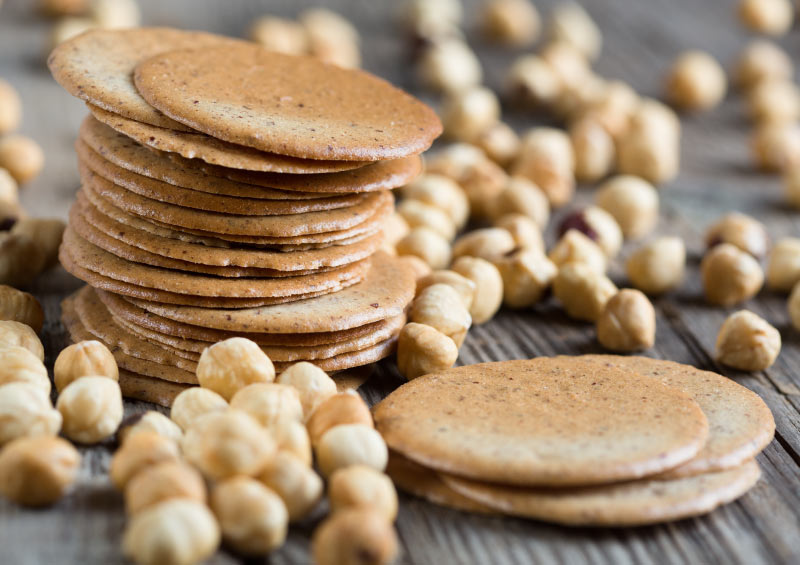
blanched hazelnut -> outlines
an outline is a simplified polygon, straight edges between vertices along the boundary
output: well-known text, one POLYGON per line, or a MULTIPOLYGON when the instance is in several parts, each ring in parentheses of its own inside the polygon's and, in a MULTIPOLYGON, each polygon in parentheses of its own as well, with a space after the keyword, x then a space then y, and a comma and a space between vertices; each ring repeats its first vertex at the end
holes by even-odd
POLYGON ((398 257, 398 258, 401 263, 405 264, 406 267, 410 269, 417 281, 434 271, 432 269, 427 263, 417 256, 411 255, 406 255, 398 257))
POLYGON ((318 464, 320 471, 326 478, 338 469, 352 465, 361 464, 369 466, 380 471, 385 469, 388 459, 388 451, 381 434, 371 427, 360 424, 344 424, 329 429, 320 439, 315 449, 318 464))
POLYGON ((516 59, 510 69, 506 78, 506 90, 511 98, 523 103, 534 106, 550 106, 560 94, 562 89, 561 79, 548 62, 537 55, 525 55, 516 59))
POLYGON ((224 541, 238 552, 249 555, 264 555, 284 544, 287 534, 289 517, 286 507, 278 494, 257 480, 247 477, 232 477, 216 485, 211 496, 210 505, 220 524, 224 541))
POLYGON ((374 509, 351 508, 335 513, 322 522, 312 535, 312 553, 314 561, 317 565, 357 565, 361 564, 382 565, 392 562, 398 553, 398 541, 391 522, 374 509))
POLYGON ((721 243, 729 243, 750 254, 757 258, 765 256, 769 247, 769 237, 764 225, 750 216, 737 212, 727 214, 708 228, 706 235, 706 246, 712 247, 721 243))
POLYGON ((51 385, 47 370, 42 361, 27 349, 19 346, 1 346, 0 351, 0 386, 14 382, 24 382, 41 389, 48 396, 51 390, 51 385))
POLYGON ((297 389, 286 384, 270 383, 255 383, 240 389, 232 398, 230 404, 231 408, 246 412, 264 426, 268 428, 282 419, 288 419, 303 422, 303 408, 300 401, 300 396, 297 389))
POLYGON ((188 499, 203 503, 206 501, 206 487, 202 476, 192 467, 180 461, 167 461, 144 468, 130 479, 125 488, 125 502, 126 510, 129 515, 134 515, 150 507, 170 499, 188 499))
POLYGON ((470 142, 476 139, 479 134, 497 122, 500 117, 500 103, 494 92, 485 87, 477 86, 449 94, 445 99, 442 112, 442 117, 445 133, 450 139, 470 142))
POLYGON ((655 184, 660 184, 670 181, 678 174, 680 161, 680 123, 674 111, 657 101, 648 100, 640 103, 637 110, 631 118, 627 131, 619 138, 617 146, 617 166, 620 173, 637 176, 655 184))
POLYGON ((5 168, 0 168, 0 201, 9 204, 18 204, 19 200, 19 188, 16 181, 5 168))
POLYGON ((800 285, 796 284, 792 290, 788 300, 788 309, 792 324, 795 329, 800 329, 800 285))
POLYGON ((406 221, 411 228, 424 227, 436 232, 448 241, 454 239, 456 232, 456 227, 454 222, 446 212, 438 207, 415 199, 404 199, 397 207, 397 211, 406 221))
POLYGON ((30 237, 41 251, 45 257, 44 269, 50 268, 58 263, 58 252, 66 225, 61 219, 55 218, 21 218, 12 228, 12 234, 18 234, 30 237))
POLYGON ((312 464, 312 449, 309 434, 305 425, 301 422, 294 420, 288 420, 284 419, 278 421, 270 427, 268 431, 276 443, 277 448, 279 452, 286 452, 290 453, 309 466, 312 464))
POLYGON ((5 168, 20 185, 30 181, 40 173, 44 164, 44 154, 41 148, 34 140, 19 134, 10 134, 0 139, 0 167, 5 168))
POLYGON ((582 118, 595 120, 606 129, 615 141, 619 140, 628 130, 631 119, 638 110, 640 99, 638 94, 626 83, 619 81, 611 81, 603 86, 600 93, 583 108, 582 118))
POLYGON ((460 347, 471 324, 471 317, 468 310, 464 305, 457 291, 448 285, 439 283, 425 288, 413 302, 409 312, 409 321, 428 325, 437 329, 452 339, 460 347))
POLYGON ((764 279, 764 274, 757 260, 751 255, 728 243, 722 243, 709 250, 701 262, 701 272, 706 299, 713 304, 724 306, 730 306, 744 301, 756 295, 763 285, 764 279))
POLYGON ((246 338, 234 337, 217 343, 205 349, 201 355, 196 372, 200 386, 213 390, 229 401, 237 391, 250 384, 257 383, 268 383, 275 380, 275 370, 272 362, 256 343, 246 338))
POLYGON ((133 436, 140 433, 155 433, 179 443, 183 435, 182 429, 172 420, 163 414, 153 410, 136 414, 127 418, 121 423, 117 433, 119 444, 123 443, 133 436))
POLYGON ((744 50, 740 53, 735 72, 737 82, 744 88, 749 88, 766 81, 783 81, 792 80, 794 73, 794 65, 789 55, 783 49, 773 42, 761 39, 755 39, 748 44, 744 50))
POLYGON ((465 256, 455 260, 451 269, 475 283, 475 297, 469 310, 473 323, 481 324, 491 319, 499 309, 503 299, 503 281, 497 268, 490 262, 482 258, 465 256))
POLYGON ((404 237, 409 233, 410 227, 404 218, 395 212, 386 218, 382 229, 384 236, 384 245, 393 248, 404 237))
POLYGON ((657 191, 650 183, 643 179, 627 175, 620 175, 608 180, 600 186, 595 196, 595 203, 614 217, 622 231, 625 238, 637 239, 642 237, 653 230, 658 221, 659 199, 657 191))
POLYGON ((40 360, 44 360, 44 348, 37 335, 31 327, 23 323, 11 320, 0 320, 0 347, 8 347, 17 346, 22 347, 28 350, 40 360))
MULTIPOLYGON (((19 203, 15 202, 11 202, 0 199, 0 230, 9 230, 17 222, 22 218, 26 217, 25 211, 19 203)), ((4 280, 8 279, 8 272, 14 268, 8 260, 0 262, 2 268, 1 275, 4 280)), ((4 239, 0 239, 1 242, 7 242, 8 237, 11 233, 6 233, 4 239)), ((24 238, 32 248, 34 245, 30 238, 24 238)), ((7 243, 2 244, 8 251, 7 243)))
POLYGON ((41 387, 24 382, 12 382, 0 386, 0 447, 17 438, 32 436, 56 436, 61 428, 62 419, 61 414, 53 408, 48 395, 41 387))
MULTIPOLYGON (((24 287, 30 285, 43 270, 46 259, 44 251, 39 247, 34 239, 26 235, 18 233, 10 232, 0 232, 0 284, 5 284, 15 287, 24 287)), ((14 217, 19 220, 19 215, 14 217)))
POLYGON ((452 253, 448 240, 431 228, 422 226, 413 229, 402 239, 396 245, 397 252, 400 256, 411 255, 418 257, 426 263, 433 269, 445 269, 449 264, 451 259, 452 253))
POLYGON ((73 344, 61 351, 56 360, 54 367, 54 379, 57 390, 61 391, 67 386, 79 378, 86 376, 103 376, 115 381, 119 380, 118 366, 112 352, 102 343, 94 339, 73 344))
POLYGON ((748 110, 751 118, 760 123, 788 123, 796 121, 800 116, 800 88, 788 81, 772 81, 763 82, 753 87, 747 96, 748 110))
POLYGON ((21 99, 15 88, 6 80, 0 79, 0 135, 4 135, 16 130, 21 122, 22 112, 22 104, 21 99))
POLYGON ((533 182, 525 177, 517 176, 511 176, 503 189, 497 196, 492 203, 490 214, 492 218, 497 219, 508 214, 522 214, 532 219, 543 231, 547 226, 550 214, 550 205, 546 194, 533 182))
POLYGON ((214 391, 198 387, 193 387, 182 391, 173 401, 169 417, 185 431, 189 428, 195 419, 209 412, 226 410, 229 406, 226 400, 214 391))
MULTIPOLYGON (((429 173, 424 173, 402 189, 403 197, 423 202, 436 207, 448 214, 457 228, 462 228, 466 223, 469 217, 469 202, 462 188, 452 179, 444 175, 429 173)), ((396 241, 403 238, 399 237, 396 241)), ((407 229, 404 234, 408 233, 407 229)))
POLYGON ((484 228, 471 231, 463 235, 456 240, 453 247, 453 255, 455 259, 465 256, 479 257, 491 261, 503 256, 515 248, 516 244, 512 236, 508 231, 501 228, 484 228))
POLYGON ((32 295, 26 292, 21 291, 7 285, 0 285, 0 320, 10 320, 24 324, 32 328, 35 333, 41 331, 44 319, 44 314, 41 306, 36 298, 32 295))
POLYGON ((553 294, 561 303, 569 316, 578 319, 594 322, 600 317, 607 303, 617 292, 617 288, 611 280, 602 273, 582 263, 568 263, 560 267, 559 271, 553 282, 553 294))
POLYGON ((139 7, 135 0, 93 0, 90 12, 93 19, 101 28, 108 29, 123 29, 137 27, 140 25, 141 15, 139 7))
POLYGON ((370 508, 378 512, 391 522, 397 518, 398 505, 397 494, 391 479, 386 475, 370 467, 361 465, 354 465, 335 471, 329 479, 328 491, 332 512, 338 512, 345 509, 354 508, 370 508))
POLYGON ((758 127, 753 135, 751 145, 755 162, 762 170, 775 172, 786 171, 800 165, 800 126, 793 123, 768 123, 758 127))
POLYGON ((326 8, 314 8, 305 11, 299 15, 299 19, 305 29, 309 53, 322 60, 346 68, 356 68, 360 66, 361 58, 359 45, 360 41, 358 31, 349 21, 340 15, 326 8))
POLYGON ((559 78, 561 85, 559 95, 554 100, 553 108, 564 115, 564 108, 560 106, 560 97, 565 94, 577 92, 586 86, 591 80, 593 74, 586 56, 574 45, 566 41, 559 40, 550 42, 540 51, 540 55, 551 67, 559 78))
POLYGON ((507 166, 517 157, 520 146, 520 141, 519 137, 513 129, 507 124, 503 122, 497 122, 480 132, 474 142, 486 153, 489 158, 503 167, 507 166))
POLYGON ((428 40, 451 36, 459 29, 463 16, 463 8, 460 0, 409 0, 403 3, 402 22, 418 39, 428 40))
POLYGON ((370 409, 361 397, 356 392, 345 392, 335 394, 326 400, 316 409, 307 423, 308 434, 313 444, 317 443, 323 434, 333 427, 342 424, 360 424, 372 427, 373 423, 370 409))
POLYGON ((614 217, 604 209, 596 206, 590 206, 564 217, 558 231, 562 236, 572 230, 576 230, 598 244, 608 258, 612 259, 618 254, 622 245, 623 237, 622 230, 614 217))
POLYGON ((486 214, 491 203, 506 185, 508 176, 500 166, 489 159, 479 147, 465 143, 456 143, 450 145, 445 149, 439 152, 427 162, 427 172, 444 175, 456 181, 462 188, 468 199, 471 214, 477 218, 486 214))
POLYGON ((503 280, 503 291, 504 303, 511 308, 519 308, 532 306, 541 300, 557 273, 558 267, 539 250, 527 250, 523 249, 497 260, 495 264, 499 271, 503 280))
POLYGON ((524 46, 533 43, 538 37, 541 24, 539 14, 534 5, 527 0, 487 0, 484 4, 481 18, 483 33, 487 38, 507 45, 524 46))
POLYGON ((0 494, 15 503, 27 506, 44 506, 52 504, 60 499, 76 480, 81 459, 76 449, 68 442, 59 437, 21 437, 6 445, 0 452, 0 494))
POLYGON ((766 271, 766 279, 767 285, 771 290, 787 292, 793 289, 793 288, 800 279, 800 238, 783 238, 778 240, 771 250, 766 271))
POLYGON ((308 362, 301 362, 292 365, 282 372, 276 381, 280 384, 289 385, 297 389, 303 409, 303 414, 306 421, 320 404, 337 392, 336 383, 320 368, 308 362))
POLYGON ((63 417, 62 433, 71 440, 86 444, 93 444, 112 436, 116 431, 123 418, 123 407, 121 390, 117 382, 106 377, 94 376, 83 376, 72 382, 61 391, 56 403, 56 407, 63 417))
POLYGON ((647 294, 656 295, 663 293, 678 287, 682 282, 684 277, 686 261, 686 249, 683 240, 678 237, 660 237, 644 245, 631 254, 626 263, 626 272, 633 286, 647 294))
POLYGON ((565 132, 552 128, 539 127, 532 130, 523 136, 520 152, 511 169, 512 174, 526 177, 538 186, 545 194, 553 207, 558 207, 568 202, 573 196, 575 185, 575 160, 571 142, 569 136, 565 132))
POLYGON ((668 74, 666 84, 666 95, 672 104, 686 110, 706 110, 717 106, 724 98, 727 88, 727 79, 724 71, 718 62, 710 55, 701 51, 694 50, 685 52, 675 60, 668 74))
POLYGON ((252 476, 260 472, 277 450, 275 442, 267 430, 248 414, 234 409, 223 412, 211 412, 196 419, 185 433, 181 443, 185 459, 197 468, 208 478, 218 480, 239 474, 252 476))
POLYGON ((64 42, 85 32, 99 27, 96 22, 90 18, 86 17, 65 17, 59 19, 53 26, 50 36, 50 46, 53 48, 64 42))
POLYGON ((164 462, 174 462, 180 460, 180 449, 176 442, 155 432, 146 431, 130 436, 115 453, 111 461, 109 475, 112 482, 118 490, 124 490, 129 481, 143 470, 164 462))
POLYGON ((302 25, 294 21, 272 16, 265 16, 256 19, 251 25, 248 32, 248 37, 268 50, 276 52, 297 55, 305 54, 307 50, 307 41, 305 29, 302 25))
POLYGON ((418 280, 416 290, 418 294, 428 287, 434 284, 447 284, 457 291, 465 307, 469 310, 475 297, 476 287, 475 283, 462 275, 451 270, 438 270, 418 280))
POLYGON ((155 505, 133 516, 126 528, 123 540, 123 548, 125 555, 137 563, 144 565, 158 565, 168 563, 174 565, 191 565, 205 560, 215 553, 220 543, 220 531, 216 519, 205 504, 194 500, 184 499, 173 499, 155 505))
POLYGON ((602 48, 602 35, 600 29, 585 10, 578 4, 574 2, 567 2, 556 6, 552 12, 548 27, 548 36, 551 41, 558 41, 565 42, 573 46, 589 60, 595 60, 599 55, 602 48))
POLYGON ((463 90, 481 83, 483 76, 481 64, 477 57, 467 44, 456 38, 445 38, 436 41, 423 52, 419 65, 420 77, 425 85, 438 91, 453 92, 463 90))
POLYGON ((776 36, 784 35, 792 25, 794 17, 794 10, 790 0, 740 0, 738 7, 738 14, 740 22, 751 31, 776 36))
POLYGON ((260 481, 279 495, 285 504, 290 522, 301 520, 309 514, 320 500, 323 492, 323 482, 317 473, 292 453, 281 451, 272 459, 258 477, 260 481))
POLYGON ((638 351, 652 347, 655 341, 656 318, 655 311, 650 301, 642 292, 632 289, 622 289, 608 301, 596 324, 598 340, 604 347, 612 351, 625 352, 638 351))
POLYGON ((409 380, 431 373, 452 367, 458 358, 458 347, 452 339, 435 328, 425 324, 410 322, 404 326, 399 335, 397 349, 397 363, 399 372, 409 380))
POLYGON ((789 204, 795 208, 800 208, 800 169, 796 168, 793 168, 785 172, 783 180, 784 194, 789 204))
POLYGON ((512 236, 517 248, 534 250, 544 253, 545 247, 544 239, 540 228, 533 219, 527 216, 516 213, 512 213, 501 216, 495 223, 495 227, 501 228, 507 230, 512 236))
POLYGON ((781 337, 779 331, 765 320, 752 312, 747 310, 742 310, 730 315, 722 325, 716 340, 716 359, 721 363, 730 367, 746 371, 758 371, 767 369, 772 365, 778 356, 781 348, 781 337))
POLYGON ((598 118, 589 114, 574 122, 570 127, 569 132, 575 158, 575 174, 577 179, 582 182, 595 182, 607 176, 612 170, 616 160, 614 139, 598 118))
POLYGON ((559 240, 548 255, 549 259, 558 267, 571 263, 581 263, 601 274, 605 273, 607 266, 607 258, 601 247, 581 232, 575 229, 569 229, 559 240))

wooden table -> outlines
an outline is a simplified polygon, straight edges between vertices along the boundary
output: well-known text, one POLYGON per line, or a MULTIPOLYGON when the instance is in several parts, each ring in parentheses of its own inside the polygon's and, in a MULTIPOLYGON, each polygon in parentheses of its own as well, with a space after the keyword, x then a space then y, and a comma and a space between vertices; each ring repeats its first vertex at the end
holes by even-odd
MULTIPOLYGON (((404 551, 399 562, 429 565, 444 563, 787 563, 800 561, 800 338, 789 322, 785 297, 766 292, 745 305, 779 327, 785 344, 777 363, 767 371, 750 374, 725 371, 713 361, 714 339, 728 311, 704 304, 697 271, 704 226, 725 210, 738 209, 764 219, 774 237, 798 233, 795 214, 782 203, 779 179, 754 173, 748 150, 748 127, 741 99, 734 94, 715 112, 685 119, 682 175, 662 191, 664 212, 659 231, 683 235, 690 250, 690 276, 681 290, 655 302, 658 313, 657 345, 648 354, 722 372, 761 395, 773 411, 777 425, 776 438, 759 458, 764 477, 747 496, 707 517, 655 527, 627 529, 568 529, 525 520, 480 517, 443 509, 403 494, 397 526, 404 551)), ((668 63, 683 48, 705 48, 729 66, 746 40, 735 19, 732 2, 723 0, 586 0, 587 7, 603 29, 606 46, 597 67, 602 74, 628 81, 643 93, 657 95, 668 63)), ((39 140, 47 154, 46 171, 23 192, 23 203, 32 214, 65 216, 79 182, 72 145, 85 108, 55 85, 44 66, 49 23, 31 13, 34 0, 7 0, 0 13, 0 73, 21 91, 26 106, 22 131, 39 140)), ((125 520, 121 497, 111 489, 106 473, 113 445, 83 449, 84 460, 78 489, 52 509, 31 512, 0 500, 0 564, 109 564, 121 562, 120 542, 125 520)), ((570 320, 550 302, 528 311, 502 312, 494 321, 471 330, 461 354, 460 363, 599 351, 592 327, 570 320)), ((145 23, 208 30, 239 36, 254 16, 268 11, 289 17, 311 3, 280 0, 271 3, 240 0, 141 0, 145 23)), ((362 32, 365 67, 406 88, 419 92, 400 31, 394 23, 397 2, 374 0, 337 0, 327 4, 350 17, 362 32)), ((59 301, 80 283, 59 269, 41 277, 34 290, 45 306, 47 321, 43 334, 49 365, 67 341, 59 320, 59 301)), ((488 84, 498 89, 515 52, 483 44, 474 32, 476 2, 468 3, 468 37, 484 61, 488 84)), ((299 527, 292 527, 287 545, 269 558, 271 563, 308 563, 308 538, 322 512, 299 527)), ((403 381, 387 361, 361 391, 373 403, 403 381)), ((796 31, 781 42, 793 53, 800 53, 800 34, 796 31)), ((519 131, 536 122, 529 116, 505 116, 519 131)), ((212 563, 235 563, 236 558, 220 552, 212 563)), ((129 401, 128 412, 141 411, 149 406, 129 401)), ((586 201, 591 189, 583 188, 578 199, 586 201)))

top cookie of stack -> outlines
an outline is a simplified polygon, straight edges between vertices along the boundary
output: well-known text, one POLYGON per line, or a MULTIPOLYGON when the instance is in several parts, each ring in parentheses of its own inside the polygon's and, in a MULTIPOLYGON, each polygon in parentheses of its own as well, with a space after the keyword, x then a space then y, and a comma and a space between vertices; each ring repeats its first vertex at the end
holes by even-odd
POLYGON ((264 346, 278 366, 306 359, 334 372, 388 356, 414 291, 414 277, 405 263, 380 252, 382 222, 394 210, 391 189, 406 184, 421 171, 421 154, 442 130, 432 110, 414 98, 366 72, 342 69, 310 58, 276 54, 249 43, 200 32, 148 29, 91 31, 58 46, 47 61, 54 77, 67 91, 85 101, 90 110, 76 143, 82 182, 59 256, 66 269, 91 285, 65 302, 65 321, 74 339, 92 336, 110 345, 131 384, 127 392, 165 403, 177 389, 142 377, 195 385, 194 368, 203 347, 228 335, 245 335, 264 346))

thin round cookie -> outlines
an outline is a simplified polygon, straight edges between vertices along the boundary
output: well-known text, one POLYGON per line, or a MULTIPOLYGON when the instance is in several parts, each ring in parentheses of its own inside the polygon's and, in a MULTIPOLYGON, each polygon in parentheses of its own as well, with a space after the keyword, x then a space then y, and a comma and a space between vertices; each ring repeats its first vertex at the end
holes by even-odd
POLYGON ((515 516, 529 518, 570 526, 630 527, 668 522, 706 514, 724 504, 734 501, 753 487, 760 477, 760 469, 755 461, 751 460, 732 469, 673 479, 646 479, 619 484, 567 489, 534 489, 483 483, 442 473, 441 478, 448 486, 460 494, 500 512, 515 516))
POLYGON ((708 422, 697 404, 686 394, 652 379, 577 359, 540 358, 477 364, 426 375, 399 387, 374 409, 375 424, 390 448, 421 464, 440 471, 489 482, 529 486, 587 485, 629 480, 665 471, 690 460, 702 449, 708 434, 708 422))
POLYGON ((150 104, 175 120, 215 138, 264 151, 308 159, 323 159, 376 161, 403 157, 423 152, 442 131, 442 124, 431 108, 385 81, 363 71, 346 69, 308 57, 300 57, 270 52, 257 44, 177 50, 157 55, 138 64, 134 72, 134 80, 137 90, 150 104))

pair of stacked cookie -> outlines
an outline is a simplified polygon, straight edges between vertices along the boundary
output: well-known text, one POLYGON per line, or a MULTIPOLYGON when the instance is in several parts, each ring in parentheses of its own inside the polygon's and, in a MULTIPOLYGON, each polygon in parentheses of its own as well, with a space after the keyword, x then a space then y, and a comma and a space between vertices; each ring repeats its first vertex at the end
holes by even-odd
POLYGON ((774 436, 773 415, 757 394, 718 374, 671 362, 639 357, 591 355, 479 364, 425 376, 400 387, 375 408, 375 425, 393 451, 388 472, 400 488, 437 503, 469 511, 507 514, 570 525, 593 526, 625 526, 658 523, 703 514, 746 493, 761 476, 754 458, 774 436))
POLYGON ((121 384, 126 395, 166 404, 186 385, 196 384, 194 369, 204 347, 231 336, 247 336, 263 347, 279 370, 296 361, 310 361, 331 372, 371 363, 390 354, 414 293, 414 275, 404 262, 381 252, 383 222, 394 211, 391 189, 407 183, 421 171, 421 154, 442 130, 439 121, 427 105, 365 72, 341 69, 310 58, 274 54, 252 44, 203 33, 153 29, 89 32, 59 46, 48 60, 53 75, 64 88, 87 103, 89 110, 76 144, 82 183, 59 254, 64 268, 90 285, 63 302, 64 322, 74 339, 98 338, 113 350, 121 369, 121 384))

